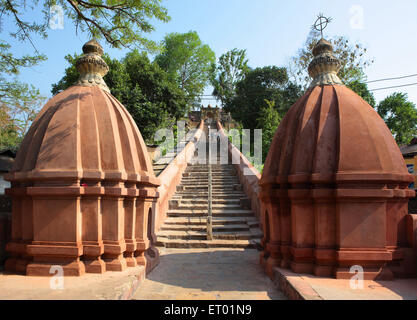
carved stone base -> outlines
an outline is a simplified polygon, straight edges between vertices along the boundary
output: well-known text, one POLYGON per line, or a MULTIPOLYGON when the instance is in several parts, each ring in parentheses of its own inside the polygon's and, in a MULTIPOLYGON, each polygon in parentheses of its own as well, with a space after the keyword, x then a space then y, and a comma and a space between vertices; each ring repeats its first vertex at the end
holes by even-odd
POLYGON ((296 273, 311 274, 313 274, 314 270, 314 265, 313 263, 305 262, 307 263, 299 262, 291 262, 291 270, 296 273))
POLYGON ((334 266, 319 265, 315 265, 314 268, 314 274, 315 276, 324 277, 333 277, 335 268, 334 266))
POLYGON ((151 272, 159 263, 160 261, 160 257, 158 249, 155 247, 151 247, 145 252, 146 268, 146 272, 147 274, 151 272))
POLYGON ((63 276, 67 277, 80 276, 85 275, 85 268, 84 264, 80 261, 73 261, 68 263, 58 262, 32 262, 27 265, 26 272, 26 276, 43 276, 50 277, 56 275, 56 271, 54 271, 53 266, 61 266, 64 272, 63 276))
POLYGON ((126 270, 127 266, 127 264, 126 259, 122 256, 124 255, 103 255, 103 259, 106 265, 106 271, 122 272, 122 271, 126 270))
POLYGON ((280 267, 281 261, 281 259, 279 258, 275 258, 271 256, 266 260, 265 270, 270 279, 274 279, 274 270, 272 270, 276 267, 280 267))
POLYGON ((86 260, 84 261, 86 273, 101 274, 106 272, 106 264, 99 256, 98 258, 92 259, 86 258, 86 260))
MULTIPOLYGON (((388 268, 387 267, 373 268, 368 268, 364 268, 363 280, 393 280, 393 275, 392 271, 388 268)), ((350 272, 350 268, 340 267, 336 269, 335 275, 336 279, 351 279, 355 275, 351 273, 350 272)))

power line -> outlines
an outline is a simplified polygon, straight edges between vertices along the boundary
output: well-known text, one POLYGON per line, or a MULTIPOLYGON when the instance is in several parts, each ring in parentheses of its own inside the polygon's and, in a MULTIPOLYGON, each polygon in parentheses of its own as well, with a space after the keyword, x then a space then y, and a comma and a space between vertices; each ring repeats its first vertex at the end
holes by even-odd
POLYGON ((365 82, 365 83, 369 84, 370 83, 386 81, 395 80, 403 79, 417 76, 417 74, 414 74, 410 75, 404 76, 389 78, 381 79, 369 81, 365 82))
MULTIPOLYGON (((410 75, 409 75, 397 77, 386 78, 368 81, 364 82, 364 83, 368 84, 373 83, 386 81, 399 80, 408 78, 415 77, 417 76, 417 74, 412 74, 410 75)), ((385 87, 373 89, 369 89, 369 91, 376 91, 400 88, 417 85, 417 83, 409 83, 411 84, 406 84, 402 85, 385 87)), ((200 100, 218 100, 216 99, 210 99, 207 97, 216 97, 213 95, 201 95, 202 99, 200 100)), ((253 93, 254 96, 257 93, 253 93)))
POLYGON ((417 85, 417 83, 412 83, 408 84, 402 85, 387 87, 372 89, 368 90, 370 91, 375 91, 384 90, 398 88, 404 87, 417 85))

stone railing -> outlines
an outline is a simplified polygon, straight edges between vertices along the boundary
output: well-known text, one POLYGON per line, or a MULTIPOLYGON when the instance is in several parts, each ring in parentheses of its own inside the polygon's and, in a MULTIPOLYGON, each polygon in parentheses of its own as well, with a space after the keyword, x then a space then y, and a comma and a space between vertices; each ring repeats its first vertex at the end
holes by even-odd
POLYGON ((169 201, 175 193, 178 185, 181 183, 182 175, 186 169, 189 162, 193 156, 196 149, 196 144, 199 140, 203 132, 204 126, 204 121, 201 121, 193 138, 189 141, 185 147, 175 158, 163 171, 158 177, 161 183, 160 187, 158 188, 159 194, 159 199, 157 205, 157 214, 155 224, 155 232, 158 231, 165 219, 169 206, 169 201))
POLYGON ((261 179, 261 175, 258 171, 249 161, 228 139, 220 122, 217 122, 218 131, 221 139, 227 139, 228 143, 228 151, 233 163, 236 167, 240 183, 243 185, 243 190, 250 200, 252 210, 256 215, 256 216, 262 225, 261 212, 261 208, 260 201, 258 195, 260 189, 258 184, 260 179, 261 179))

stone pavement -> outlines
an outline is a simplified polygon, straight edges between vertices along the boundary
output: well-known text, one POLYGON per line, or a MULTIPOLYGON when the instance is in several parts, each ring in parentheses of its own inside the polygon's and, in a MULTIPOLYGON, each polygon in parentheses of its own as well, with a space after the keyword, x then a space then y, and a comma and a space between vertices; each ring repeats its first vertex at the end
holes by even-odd
POLYGON ((274 286, 273 282, 265 275, 259 263, 259 251, 252 249, 216 249, 160 249, 161 259, 159 266, 150 273, 134 294, 133 299, 170 300, 239 300, 243 299, 252 300, 279 300, 286 299, 274 286))
POLYGON ((132 294, 145 278, 145 269, 142 265, 134 268, 129 268, 122 272, 107 272, 103 274, 86 274, 80 277, 63 277, 63 288, 58 287, 61 283, 50 277, 37 277, 9 274, 0 271, 0 300, 126 300, 131 298, 132 294))
POLYGON ((350 280, 346 280, 317 277, 311 275, 301 274, 296 274, 287 269, 275 268, 274 271, 276 287, 283 291, 289 299, 306 300, 417 300, 417 279, 396 279, 392 281, 363 281, 363 288, 352 289, 350 285, 350 280))

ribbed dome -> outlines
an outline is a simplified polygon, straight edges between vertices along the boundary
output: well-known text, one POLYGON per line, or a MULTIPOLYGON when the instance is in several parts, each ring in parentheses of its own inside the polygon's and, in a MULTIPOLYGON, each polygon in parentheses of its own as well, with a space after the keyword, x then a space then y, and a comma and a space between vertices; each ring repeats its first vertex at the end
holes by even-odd
POLYGON ((265 264, 267 273, 272 277, 274 266, 289 267, 296 273, 312 273, 318 276, 333 276, 344 279, 351 279, 350 266, 357 265, 364 267, 365 279, 392 279, 394 272, 386 265, 400 262, 404 257, 400 248, 407 247, 406 232, 406 220, 409 198, 416 194, 407 187, 414 177, 409 174, 400 150, 387 126, 375 110, 353 91, 343 85, 337 74, 341 64, 333 55, 331 43, 321 39, 313 50, 314 58, 309 67, 309 73, 313 78, 311 88, 291 108, 282 121, 275 135, 265 163, 262 177, 260 181, 261 189, 260 195, 265 235, 263 242, 265 244, 261 259, 265 264))
POLYGON ((288 178, 291 183, 304 182, 311 182, 315 183, 335 181, 354 180, 374 180, 413 182, 413 177, 408 173, 405 162, 397 145, 389 129, 374 109, 355 93, 347 87, 340 85, 321 85, 311 89, 292 107, 283 120, 276 133, 265 164, 261 184, 278 182, 277 178, 283 182, 288 178), (366 177, 360 178, 363 173, 366 177))
POLYGON ((148 181, 152 183, 156 183, 152 166, 148 157, 146 147, 139 131, 132 118, 127 111, 114 97, 97 86, 74 86, 52 98, 41 111, 27 134, 17 155, 12 171, 13 179, 24 179, 37 180, 41 177, 62 179, 63 177, 85 179, 99 179, 139 181, 148 181))
POLYGON ((38 115, 25 138, 17 155, 15 163, 10 176, 10 180, 37 180, 42 179, 62 181, 66 179, 123 181, 136 182, 140 181, 154 185, 158 184, 148 155, 146 146, 134 121, 125 108, 110 94, 109 90, 102 77, 108 72, 109 68, 101 57, 103 51, 101 47, 94 39, 83 45, 83 54, 78 60, 76 66, 81 75, 76 85, 53 97, 45 106, 38 115))
POLYGON ((153 227, 159 182, 154 173, 146 146, 134 121, 122 104, 113 97, 103 79, 109 68, 101 56, 103 50, 96 40, 91 40, 83 46, 83 54, 75 64, 81 76, 76 84, 53 97, 40 112, 23 140, 12 169, 6 180, 12 181, 12 187, 6 191, 13 198, 12 229, 12 240, 7 247, 13 256, 5 263, 8 271, 24 273, 33 276, 49 276, 51 266, 61 265, 68 276, 80 276, 86 273, 102 273, 108 271, 121 271, 139 264, 154 266, 158 258, 157 252, 148 258, 145 253, 148 249, 154 252, 152 247, 153 227))

